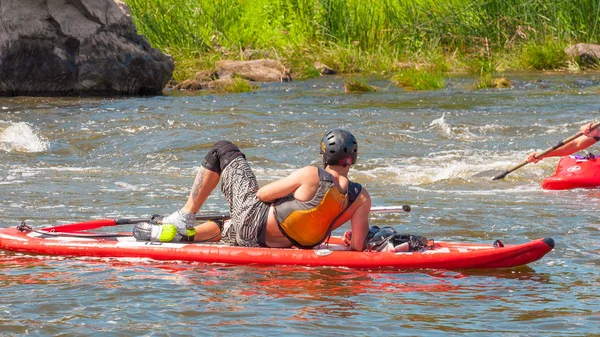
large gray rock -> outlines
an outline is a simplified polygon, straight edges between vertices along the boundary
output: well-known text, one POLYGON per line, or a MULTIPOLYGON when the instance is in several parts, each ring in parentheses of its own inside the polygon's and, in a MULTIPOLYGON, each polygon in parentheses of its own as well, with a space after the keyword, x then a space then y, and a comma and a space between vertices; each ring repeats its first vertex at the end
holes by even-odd
POLYGON ((0 0, 0 96, 26 95, 144 95, 160 94, 172 75, 174 67, 172 58, 151 47, 146 38, 138 34, 127 6, 119 0, 0 0))
POLYGON ((565 50, 565 53, 569 56, 575 58, 579 58, 582 63, 587 64, 598 64, 600 61, 600 45, 583 43, 579 43, 577 44, 568 46, 565 50))
POLYGON ((281 64, 277 61, 269 59, 260 59, 258 60, 244 61, 222 60, 215 63, 216 70, 215 72, 217 77, 223 79, 238 76, 250 81, 263 82, 287 82, 292 80, 289 71, 281 64))

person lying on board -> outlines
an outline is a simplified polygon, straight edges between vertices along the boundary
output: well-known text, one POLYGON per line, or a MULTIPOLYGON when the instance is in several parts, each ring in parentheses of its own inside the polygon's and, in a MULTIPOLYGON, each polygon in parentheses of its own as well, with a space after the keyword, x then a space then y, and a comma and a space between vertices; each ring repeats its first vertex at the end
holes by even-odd
POLYGON ((319 145, 324 167, 308 166, 298 169, 286 177, 259 188, 256 178, 245 156, 235 144, 224 140, 216 142, 206 156, 196 176, 187 201, 183 208, 164 218, 161 224, 137 224, 132 233, 137 240, 168 242, 205 241, 213 237, 227 244, 252 247, 287 247, 312 248, 327 240, 333 230, 350 220, 352 236, 348 243, 353 250, 363 251, 369 230, 368 216, 371 206, 371 199, 366 189, 359 184, 348 180, 348 174, 351 166, 356 163, 358 146, 355 137, 348 131, 336 128, 326 132, 319 145), (214 221, 195 226, 195 215, 218 184, 221 179, 221 188, 230 207, 231 220, 221 224, 214 221))
POLYGON ((580 131, 584 134, 583 135, 544 155, 536 158, 538 152, 534 152, 528 155, 526 159, 527 162, 535 164, 544 158, 551 157, 558 157, 567 156, 579 151, 587 148, 595 143, 600 140, 600 128, 596 128, 591 131, 591 127, 595 123, 591 122, 580 127, 580 131))

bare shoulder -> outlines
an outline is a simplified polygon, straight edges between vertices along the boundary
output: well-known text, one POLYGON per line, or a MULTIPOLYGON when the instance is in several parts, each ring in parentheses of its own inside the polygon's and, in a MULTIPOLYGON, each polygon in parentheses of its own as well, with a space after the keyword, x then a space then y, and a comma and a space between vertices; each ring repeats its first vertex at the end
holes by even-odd
POLYGON ((357 197, 352 203, 347 211, 351 214, 355 214, 358 216, 368 216, 371 206, 371 198, 366 188, 362 188, 361 191, 357 197))
POLYGON ((282 179, 294 183, 301 185, 307 183, 314 183, 318 178, 317 168, 313 166, 307 166, 295 170, 289 175, 282 179))
POLYGON ((318 174, 318 168, 314 166, 305 166, 295 171, 291 174, 296 175, 302 177, 307 177, 314 176, 318 174))
POLYGON ((366 188, 362 187, 361 190, 360 194, 358 196, 356 201, 358 201, 358 206, 365 204, 368 204, 369 209, 370 209, 371 203, 371 198, 366 188))

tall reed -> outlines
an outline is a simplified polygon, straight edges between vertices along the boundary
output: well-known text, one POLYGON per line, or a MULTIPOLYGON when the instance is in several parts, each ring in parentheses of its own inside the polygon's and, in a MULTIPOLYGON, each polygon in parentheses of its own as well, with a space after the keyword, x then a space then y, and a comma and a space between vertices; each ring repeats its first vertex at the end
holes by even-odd
MULTIPOLYGON (((216 58, 244 58, 248 49, 269 50, 272 57, 278 58, 287 65, 310 67, 311 61, 329 58, 342 67, 341 71, 380 71, 393 68, 395 62, 425 56, 432 51, 454 57, 476 58, 492 53, 496 55, 518 54, 532 51, 522 46, 550 46, 548 40, 558 50, 573 42, 598 42, 600 35, 600 3, 595 0, 307 0, 125 0, 141 33, 147 36, 153 46, 173 55, 178 65, 209 67, 216 58), (335 60, 335 55, 339 55, 345 59, 335 60)), ((518 66, 526 68, 534 66, 525 63, 518 66)), ((550 64, 553 68, 560 66, 559 62, 550 64)), ((176 76, 190 76, 184 71, 176 76)))

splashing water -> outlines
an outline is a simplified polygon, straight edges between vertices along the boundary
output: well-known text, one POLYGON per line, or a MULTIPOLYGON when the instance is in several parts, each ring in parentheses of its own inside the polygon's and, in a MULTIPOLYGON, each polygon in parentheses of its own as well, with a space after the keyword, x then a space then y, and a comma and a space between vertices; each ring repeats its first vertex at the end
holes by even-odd
POLYGON ((433 120, 429 125, 429 126, 436 127, 440 128, 443 133, 447 136, 451 136, 452 135, 452 131, 450 127, 445 121, 445 114, 443 114, 440 118, 433 120))
POLYGON ((24 152, 28 153, 43 152, 49 148, 49 142, 36 134, 32 127, 21 121, 20 123, 7 123, 10 125, 0 132, 0 150, 8 152, 24 152))

